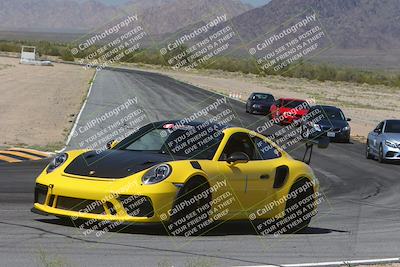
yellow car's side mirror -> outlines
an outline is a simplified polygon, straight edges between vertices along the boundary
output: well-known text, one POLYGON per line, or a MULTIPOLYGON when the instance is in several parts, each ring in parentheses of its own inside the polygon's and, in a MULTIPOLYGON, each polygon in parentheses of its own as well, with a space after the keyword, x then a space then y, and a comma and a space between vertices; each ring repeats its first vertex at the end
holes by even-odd
POLYGON ((249 160, 249 158, 247 154, 243 152, 235 152, 231 154, 226 161, 230 164, 235 165, 233 164, 243 163, 247 163, 249 160))

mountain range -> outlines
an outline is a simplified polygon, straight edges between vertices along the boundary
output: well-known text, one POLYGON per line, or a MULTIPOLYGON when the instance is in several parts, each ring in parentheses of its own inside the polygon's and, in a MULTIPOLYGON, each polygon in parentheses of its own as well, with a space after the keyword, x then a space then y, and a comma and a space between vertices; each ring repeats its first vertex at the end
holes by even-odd
POLYGON ((91 31, 106 24, 115 18, 122 17, 126 15, 139 14, 139 19, 143 24, 148 26, 147 32, 151 34, 158 34, 177 31, 180 27, 184 27, 204 18, 209 14, 215 12, 216 7, 226 11, 231 18, 251 9, 253 7, 238 0, 133 0, 127 3, 120 5, 106 5, 100 1, 92 0, 83 1, 65 0, 0 0, 0 30, 17 30, 49 32, 86 32, 91 31))
POLYGON ((232 19, 232 21, 243 40, 249 42, 266 34, 265 33, 294 18, 305 11, 316 13, 320 24, 331 40, 333 47, 314 59, 319 61, 360 68, 370 68, 393 69, 398 70, 400 66, 400 0, 272 0, 269 4, 246 12, 232 19))
POLYGON ((232 23, 242 39, 248 42, 260 37, 267 32, 297 16, 306 10, 313 10, 318 16, 320 22, 333 41, 336 48, 345 49, 390 49, 395 47, 400 48, 400 5, 399 0, 273 0, 266 5, 258 8, 254 8, 237 0, 132 0, 128 3, 120 5, 107 5, 98 0, 77 1, 71 0, 0 0, 0 30, 16 30, 20 29, 56 32, 84 32, 93 31, 107 24, 115 18, 133 14, 139 14, 139 20, 149 34, 156 35, 176 32, 191 25, 195 25, 198 21, 205 20, 218 14, 226 13, 231 20, 226 23, 232 23))
POLYGON ((115 18, 123 17, 134 13, 139 15, 139 19, 146 28, 146 32, 153 36, 152 40, 164 40, 168 37, 180 34, 185 31, 189 32, 198 27, 199 21, 207 21, 216 14, 227 13, 229 21, 214 30, 221 29, 225 25, 233 25, 235 30, 240 36, 240 43, 249 43, 267 36, 267 33, 290 21, 295 21, 303 12, 314 13, 318 16, 318 23, 329 37, 331 42, 331 48, 317 57, 322 61, 357 66, 393 67, 398 69, 400 58, 400 0, 271 0, 264 0, 269 4, 256 8, 237 0, 131 0, 127 3, 116 5, 107 5, 98 0, 0 0, 0 39, 4 39, 1 33, 7 31, 3 36, 9 36, 20 39, 28 35, 30 40, 39 34, 30 34, 20 35, 14 34, 19 28, 28 31, 54 32, 58 35, 47 37, 51 39, 58 38, 64 41, 68 39, 73 40, 65 33, 87 33, 103 27, 115 18))
POLYGON ((376 49, 389 49, 396 46, 400 48, 400 0, 272 0, 268 5, 248 11, 234 18, 232 21, 243 38, 247 40, 251 40, 263 33, 267 29, 272 29, 281 24, 308 10, 317 14, 320 22, 335 44, 335 47, 345 49, 361 48, 376 49))
MULTIPOLYGON (((323 53, 313 56, 312 59, 320 62, 331 63, 353 67, 370 69, 372 68, 393 69, 399 70, 400 66, 400 0, 273 0, 266 5, 252 9, 233 18, 224 24, 214 29, 215 33, 228 25, 233 25, 236 33, 241 38, 235 38, 228 53, 239 55, 249 55, 247 50, 254 43, 260 42, 274 33, 278 33, 283 29, 300 21, 306 15, 315 14, 317 18, 316 25, 322 28, 327 37, 323 42, 323 53)), ((188 27, 187 32, 193 31, 188 27)))

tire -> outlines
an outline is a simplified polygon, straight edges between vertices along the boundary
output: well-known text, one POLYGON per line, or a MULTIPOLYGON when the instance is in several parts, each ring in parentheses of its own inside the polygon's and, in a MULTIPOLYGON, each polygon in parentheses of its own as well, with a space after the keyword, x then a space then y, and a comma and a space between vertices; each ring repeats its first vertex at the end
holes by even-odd
POLYGON ((365 156, 366 154, 366 159, 371 159, 374 157, 370 154, 370 150, 369 141, 367 140, 365 152, 366 153, 365 156))
POLYGON ((248 106, 246 104, 246 113, 249 113, 248 106))
POLYGON ((194 218, 202 218, 194 225, 187 226, 187 229, 192 229, 196 228, 196 232, 191 233, 191 235, 198 235, 204 233, 208 228, 208 224, 205 222, 209 220, 209 215, 211 208, 211 192, 205 199, 204 197, 195 202, 194 205, 186 206, 182 209, 177 208, 186 202, 193 200, 195 196, 197 196, 203 192, 208 191, 209 187, 208 182, 202 179, 198 179, 194 178, 182 187, 175 202, 173 210, 177 210, 177 212, 171 216, 170 220, 168 224, 168 231, 170 235, 175 235, 179 236, 184 235, 189 232, 180 232, 180 229, 184 229, 186 224, 194 218), (194 217, 190 216, 194 215, 194 217))
POLYGON ((311 215, 314 210, 315 205, 315 201, 314 190, 311 182, 307 179, 304 178, 294 183, 288 195, 290 195, 297 191, 299 192, 296 197, 288 199, 286 203, 284 221, 288 221, 281 225, 282 228, 285 227, 287 233, 295 233, 303 229, 307 228, 311 220, 311 215), (306 190, 298 191, 301 188, 307 184, 309 185, 306 190), (309 200, 303 205, 301 205, 300 202, 305 199, 309 200), (301 218, 306 215, 307 213, 309 217, 305 219, 301 218), (301 212, 301 215, 297 215, 297 212, 301 212), (308 205, 312 203, 312 206, 308 205), (293 219, 288 219, 293 217, 293 219))
POLYGON ((385 163, 385 160, 383 154, 383 150, 382 143, 379 147, 378 158, 378 162, 381 163, 385 163))

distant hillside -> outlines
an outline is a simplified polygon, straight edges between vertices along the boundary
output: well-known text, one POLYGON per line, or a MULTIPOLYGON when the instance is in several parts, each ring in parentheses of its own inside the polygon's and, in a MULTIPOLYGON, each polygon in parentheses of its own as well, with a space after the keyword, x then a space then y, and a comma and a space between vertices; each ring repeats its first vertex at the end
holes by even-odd
POLYGON ((142 13, 144 22, 148 25, 148 31, 153 34, 160 34, 174 32, 189 25, 194 24, 201 20, 207 20, 216 16, 226 13, 228 18, 232 18, 249 10, 253 7, 246 5, 237 0, 176 0, 167 5, 154 6, 143 11, 142 13))
POLYGON ((67 0, 0 0, 0 29, 14 30, 19 29, 39 29, 53 31, 57 29, 66 31, 73 30, 89 29, 102 24, 105 18, 111 18, 118 14, 117 8, 108 6, 95 1, 86 1, 79 4, 75 1, 67 0))
MULTIPOLYGON (((38 39, 43 38, 54 41, 73 41, 81 33, 100 28, 115 18, 135 13, 139 14, 139 20, 151 37, 144 41, 143 46, 150 46, 166 40, 170 41, 184 33, 189 33, 211 19, 226 13, 229 21, 221 24, 211 30, 208 34, 220 30, 228 25, 232 26, 236 34, 232 39, 230 48, 226 53, 235 56, 249 56, 247 44, 264 39, 269 32, 289 21, 297 21, 296 17, 306 11, 315 11, 319 20, 318 24, 324 28, 324 32, 331 38, 329 49, 311 59, 316 61, 369 69, 373 68, 400 69, 400 0, 272 0, 267 4, 258 8, 253 8, 238 0, 132 0, 128 3, 121 5, 106 5, 98 0, 79 1, 69 0, 0 0, 0 39, 38 39), (30 31, 41 29, 42 33, 29 34, 30 31), (24 29, 17 34, 14 29, 24 29), (74 33, 69 35, 62 35, 66 32, 74 33)), ((205 36, 201 35, 189 42, 199 41, 205 36)))
MULTIPOLYGON (((327 49, 320 54, 305 58, 315 61, 368 69, 380 68, 387 69, 400 69, 400 0, 273 0, 268 4, 248 11, 235 17, 226 23, 220 25, 214 29, 215 32, 229 25, 233 25, 240 38, 236 37, 232 39, 231 47, 226 53, 232 55, 249 56, 247 49, 257 42, 261 41, 275 33, 274 29, 284 29, 284 25, 292 25, 304 18, 305 14, 311 15, 315 10, 318 20, 315 25, 321 25, 329 39, 321 40, 320 46, 327 49)), ((192 29, 187 29, 188 33, 192 29)))
POLYGON ((400 4, 399 0, 295 0, 272 0, 269 4, 262 7, 251 10, 233 19, 233 22, 244 39, 251 40, 259 36, 265 32, 265 29, 271 29, 280 24, 308 9, 314 9, 317 13, 322 24, 334 42, 336 48, 347 49, 385 49, 400 48, 400 4))
POLYGON ((169 32, 174 32, 179 28, 187 26, 212 13, 219 9, 224 10, 228 13, 230 18, 248 11, 252 7, 237 0, 134 0, 121 6, 114 6, 106 5, 98 1, 92 0, 81 2, 70 0, 0 0, 0 30, 36 30, 62 33, 63 32, 89 31, 100 27, 116 17, 136 13, 140 15, 139 19, 143 24, 147 26, 147 31, 152 34, 159 34, 169 32))
POLYGON ((394 0, 273 0, 269 4, 249 11, 236 17, 232 21, 243 39, 247 41, 251 41, 279 25, 308 9, 315 10, 323 27, 332 40, 334 46, 311 60, 315 61, 368 69, 379 68, 400 70, 400 0, 394 0))

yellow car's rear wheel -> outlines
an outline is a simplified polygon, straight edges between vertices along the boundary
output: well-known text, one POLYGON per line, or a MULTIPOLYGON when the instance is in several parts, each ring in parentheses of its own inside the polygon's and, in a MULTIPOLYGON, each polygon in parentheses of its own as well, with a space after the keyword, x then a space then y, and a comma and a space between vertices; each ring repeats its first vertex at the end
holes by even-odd
POLYGON ((307 228, 311 220, 311 216, 314 209, 314 205, 315 201, 314 196, 314 192, 312 184, 308 179, 302 178, 293 184, 289 193, 289 195, 296 196, 287 200, 285 211, 284 223, 281 227, 285 227, 285 233, 294 233, 307 228), (306 190, 302 190, 303 187, 306 190))

